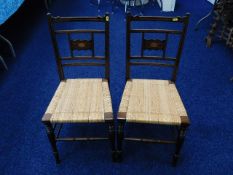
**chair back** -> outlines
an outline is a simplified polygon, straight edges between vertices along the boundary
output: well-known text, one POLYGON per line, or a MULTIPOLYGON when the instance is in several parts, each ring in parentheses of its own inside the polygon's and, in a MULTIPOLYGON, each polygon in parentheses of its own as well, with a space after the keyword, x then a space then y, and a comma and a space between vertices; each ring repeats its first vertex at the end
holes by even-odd
POLYGON ((185 37, 188 25, 189 19, 189 13, 182 17, 172 17, 150 16, 132 16, 128 12, 126 23, 126 48, 126 79, 130 79, 130 66, 157 66, 168 67, 173 68, 173 71, 171 81, 175 82, 181 55, 184 44, 185 37), (146 21, 153 22, 153 21, 157 22, 178 23, 182 23, 182 29, 179 30, 175 29, 154 29, 136 28, 132 26, 132 22, 142 23, 146 21), (167 57, 167 47, 169 40, 169 35, 179 35, 178 47, 174 57, 167 57), (134 33, 140 34, 142 39, 141 46, 141 50, 140 55, 132 55, 131 52, 132 45, 131 47, 132 34, 136 34, 134 33), (145 34, 158 34, 163 35, 164 39, 160 39, 153 37, 149 38, 145 38, 145 34), (161 51, 159 55, 144 55, 146 50, 153 51, 161 51))
POLYGON ((64 71, 64 67, 71 66, 104 66, 105 70, 105 78, 109 80, 109 71, 110 73, 109 66, 109 15, 107 14, 102 17, 54 17, 48 14, 48 22, 53 46, 55 54, 58 71, 59 77, 61 81, 65 79, 64 71), (96 25, 102 25, 104 29, 97 29, 93 27, 92 29, 61 29, 56 29, 56 25, 60 23, 73 23, 75 22, 96 23, 96 25), (58 41, 57 39, 58 35, 66 35, 68 40, 69 54, 68 56, 61 56, 61 47, 58 46, 58 41), (100 44, 104 47, 104 54, 96 56, 95 52, 96 48, 95 47, 95 38, 94 38, 96 34, 100 34, 104 35, 104 43, 100 44), (89 39, 73 39, 72 35, 79 36, 82 34, 89 35, 89 39), (86 52, 92 54, 84 55, 78 54, 82 52, 86 52))

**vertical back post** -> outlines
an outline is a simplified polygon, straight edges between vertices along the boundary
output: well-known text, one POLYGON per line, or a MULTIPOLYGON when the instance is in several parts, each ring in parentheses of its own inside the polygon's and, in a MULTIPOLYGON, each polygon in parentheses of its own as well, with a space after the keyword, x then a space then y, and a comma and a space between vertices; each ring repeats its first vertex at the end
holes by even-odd
POLYGON ((190 15, 191 14, 187 13, 185 19, 184 19, 185 21, 183 26, 183 30, 180 41, 178 50, 176 58, 175 67, 174 71, 173 72, 171 81, 175 82, 176 80, 177 75, 179 67, 180 60, 182 52, 183 46, 184 46, 184 42, 187 31, 189 20, 190 15))
POLYGON ((131 14, 129 13, 127 13, 126 20, 126 82, 129 78, 130 80, 130 54, 131 40, 130 42, 131 38, 130 32, 131 26, 131 14))
POLYGON ((105 55, 106 59, 105 68, 105 76, 108 80, 109 82, 110 74, 110 64, 109 45, 110 44, 109 41, 109 24, 110 18, 108 13, 106 13, 105 18, 105 55))
POLYGON ((51 39, 53 44, 54 54, 55 52, 56 61, 59 77, 60 80, 64 80, 65 79, 64 74, 64 73, 60 57, 58 46, 56 39, 56 37, 54 31, 53 21, 52 17, 50 13, 47 14, 48 18, 48 22, 49 30, 51 35, 51 39))

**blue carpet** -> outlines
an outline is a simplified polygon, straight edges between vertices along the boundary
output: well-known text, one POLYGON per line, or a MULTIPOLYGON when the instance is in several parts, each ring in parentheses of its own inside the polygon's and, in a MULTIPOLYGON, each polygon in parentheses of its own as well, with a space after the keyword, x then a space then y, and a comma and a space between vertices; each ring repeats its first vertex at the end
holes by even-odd
MULTIPOLYGON (((176 168, 172 167, 170 162, 174 147, 161 145, 151 145, 136 143, 124 143, 124 161, 120 164, 111 163, 109 144, 100 142, 88 143, 59 143, 59 150, 62 161, 61 165, 56 165, 46 136, 44 127, 41 123, 41 118, 59 82, 45 14, 44 6, 41 1, 27 1, 19 11, 2 26, 2 33, 12 41, 16 48, 17 58, 8 58, 9 71, 5 72, 2 67, 0 79, 0 127, 0 174, 12 175, 53 174, 125 174, 129 175, 166 174, 232 174, 233 170, 233 122, 232 118, 233 110, 233 84, 229 80, 233 73, 233 67, 232 50, 225 47, 223 43, 217 42, 209 49, 205 47, 204 39, 209 28, 210 18, 202 23, 199 32, 194 32, 194 26, 198 19, 204 15, 211 9, 211 5, 204 0, 188 1, 178 0, 175 13, 161 13, 158 7, 145 6, 145 15, 184 15, 187 11, 191 13, 190 23, 177 81, 177 85, 191 119, 192 124, 187 134, 187 138, 183 148, 180 162, 176 168)), ((111 89, 114 112, 117 111, 124 85, 125 66, 125 25, 123 9, 119 7, 114 15, 111 15, 111 43, 111 89)), ((57 1, 53 3, 52 11, 55 15, 66 16, 98 15, 97 8, 89 5, 87 1, 57 1)), ((105 133, 104 128, 96 126, 84 127, 86 126, 67 128, 66 133, 85 135, 95 132, 97 134, 105 133)), ((138 133, 146 135, 151 130, 158 132, 159 128, 141 126, 133 127, 129 126, 132 130, 127 130, 133 135, 138 133)), ((101 14, 112 9, 107 2, 101 9, 101 14)), ((81 76, 92 76, 87 68, 81 76)), ((132 13, 138 13, 134 9, 132 13)), ((150 73, 149 78, 154 77, 150 73)))

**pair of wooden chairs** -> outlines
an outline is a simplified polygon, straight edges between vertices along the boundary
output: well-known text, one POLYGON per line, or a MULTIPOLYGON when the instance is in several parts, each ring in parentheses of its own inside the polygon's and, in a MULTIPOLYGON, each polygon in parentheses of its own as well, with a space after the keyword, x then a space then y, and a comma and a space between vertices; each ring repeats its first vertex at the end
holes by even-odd
POLYGON ((176 164, 184 139, 186 130, 190 123, 185 109, 176 87, 175 83, 182 50, 189 20, 189 14, 182 17, 131 16, 130 14, 127 15, 126 56, 126 83, 119 109, 117 116, 117 126, 115 125, 110 93, 109 86, 110 71, 109 70, 110 64, 109 41, 109 22, 110 18, 108 14, 103 17, 52 17, 49 13, 48 18, 52 41, 54 48, 59 76, 61 81, 42 119, 47 131, 47 135, 52 147, 53 152, 56 162, 60 162, 58 151, 56 143, 59 141, 81 141, 104 140, 109 140, 112 151, 112 157, 114 161, 120 161, 122 156, 122 144, 123 140, 139 141, 155 143, 175 144, 176 148, 174 156, 173 163, 176 164), (176 127, 178 132, 175 140, 159 140, 136 138, 124 138, 124 127, 126 123, 142 123, 158 125, 166 125, 176 127), (60 136, 61 129, 63 124, 76 124, 78 123, 106 123, 108 130, 108 138, 79 138, 66 138, 60 136), (159 66, 173 68, 173 74, 171 80, 141 79, 131 79, 130 74, 130 70, 131 66, 159 66), (90 78, 84 79, 80 78, 74 79, 65 79, 63 66, 105 66, 105 78, 90 78), (133 22, 143 22, 146 21, 160 21, 172 23, 180 23, 183 28, 179 30, 163 29, 140 29, 131 27, 133 22), (70 30, 56 29, 57 24, 66 22, 94 22, 104 24, 104 29, 74 29, 70 30), (167 57, 166 53, 169 35, 179 35, 178 51, 175 57, 167 57), (134 32, 142 35, 141 55, 135 56, 131 55, 131 36, 134 32), (61 55, 57 41, 57 35, 67 34, 70 52, 70 56, 66 57, 61 55), (96 56, 94 39, 96 34, 103 34, 105 37, 103 45, 105 54, 102 56, 96 56), (147 50, 156 51, 162 51, 162 56, 146 56, 144 52, 147 50), (145 34, 163 34, 165 39, 146 38, 145 34), (79 35, 81 34, 89 34, 91 39, 73 39, 72 35, 79 35), (76 51, 80 52, 87 51, 92 51, 90 56, 80 56, 75 55, 76 51))

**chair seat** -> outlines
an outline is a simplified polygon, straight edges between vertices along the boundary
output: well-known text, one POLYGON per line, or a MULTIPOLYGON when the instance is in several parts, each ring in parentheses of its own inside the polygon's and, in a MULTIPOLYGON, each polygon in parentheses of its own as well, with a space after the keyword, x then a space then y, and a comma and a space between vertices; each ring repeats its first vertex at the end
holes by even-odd
POLYGON ((104 79, 66 79, 68 80, 61 81, 48 107, 42 120, 43 121, 48 121, 56 123, 83 123, 100 122, 104 122, 107 120, 113 120, 112 109, 111 98, 108 83, 108 81, 104 79))
POLYGON ((118 119, 126 119, 127 122, 144 123, 158 124, 173 125, 179 125, 184 122, 188 122, 188 119, 186 111, 178 92, 175 84, 169 81, 163 80, 158 80, 136 79, 132 79, 127 81, 122 98, 119 110, 118 119))

